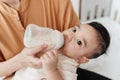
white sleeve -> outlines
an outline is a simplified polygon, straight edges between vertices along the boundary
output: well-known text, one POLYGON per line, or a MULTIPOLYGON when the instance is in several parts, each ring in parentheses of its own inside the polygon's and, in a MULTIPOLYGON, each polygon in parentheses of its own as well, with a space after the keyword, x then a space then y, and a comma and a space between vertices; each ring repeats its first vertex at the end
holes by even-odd
POLYGON ((77 80, 77 73, 76 72, 77 68, 79 65, 76 61, 63 55, 59 54, 59 57, 58 68, 64 80, 77 80))

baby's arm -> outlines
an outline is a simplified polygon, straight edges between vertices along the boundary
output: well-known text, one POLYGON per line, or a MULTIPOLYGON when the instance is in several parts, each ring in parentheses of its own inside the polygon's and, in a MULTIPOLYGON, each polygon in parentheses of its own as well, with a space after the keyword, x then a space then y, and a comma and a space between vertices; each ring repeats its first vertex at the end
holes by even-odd
POLYGON ((61 75, 61 74, 57 68, 58 59, 58 55, 55 51, 51 50, 53 51, 50 51, 44 54, 41 58, 42 66, 45 70, 46 75, 47 79, 48 80, 57 80, 55 79, 59 80, 63 80, 62 76, 61 75))

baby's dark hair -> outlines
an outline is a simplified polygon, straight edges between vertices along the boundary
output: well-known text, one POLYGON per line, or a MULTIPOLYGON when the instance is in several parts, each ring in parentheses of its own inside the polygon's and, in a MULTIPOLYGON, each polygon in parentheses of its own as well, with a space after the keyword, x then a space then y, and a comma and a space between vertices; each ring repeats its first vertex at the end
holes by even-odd
POLYGON ((110 44, 110 36, 108 31, 107 30, 101 23, 97 22, 92 22, 87 24, 94 28, 97 32, 98 34, 97 38, 98 42, 98 49, 97 47, 95 54, 94 52, 94 56, 93 54, 90 58, 96 58, 103 54, 105 54, 110 44))

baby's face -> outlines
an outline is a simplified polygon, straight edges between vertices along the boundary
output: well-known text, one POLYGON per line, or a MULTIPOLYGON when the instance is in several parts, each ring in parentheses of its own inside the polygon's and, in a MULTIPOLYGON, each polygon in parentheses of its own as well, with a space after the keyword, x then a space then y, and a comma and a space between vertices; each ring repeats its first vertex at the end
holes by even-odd
POLYGON ((86 56, 84 57, 88 57, 92 55, 93 55, 94 52, 97 47, 97 34, 95 30, 95 29, 90 26, 86 24, 81 24, 80 27, 78 27, 76 26, 71 28, 64 31, 63 30, 64 39, 65 37, 65 42, 64 46, 59 50, 62 51, 63 54, 74 59, 80 58, 86 56))

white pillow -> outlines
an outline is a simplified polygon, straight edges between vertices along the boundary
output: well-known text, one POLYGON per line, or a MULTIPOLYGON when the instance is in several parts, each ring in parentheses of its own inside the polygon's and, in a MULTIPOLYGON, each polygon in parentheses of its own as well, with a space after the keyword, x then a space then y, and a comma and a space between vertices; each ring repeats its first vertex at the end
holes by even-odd
MULTIPOLYGON (((103 55, 96 59, 89 60, 91 61, 85 64, 80 65, 80 67, 86 69, 100 74, 112 79, 113 80, 120 80, 120 60, 119 62, 120 58, 120 42, 119 44, 120 40, 120 34, 119 36, 120 32, 120 24, 114 21, 109 18, 105 17, 106 18, 102 18, 95 20, 91 20, 93 21, 97 21, 101 23, 106 27, 110 34, 111 38, 111 41, 109 49, 108 47, 107 55, 103 55)), ((91 22, 90 20, 89 22, 91 22)))

